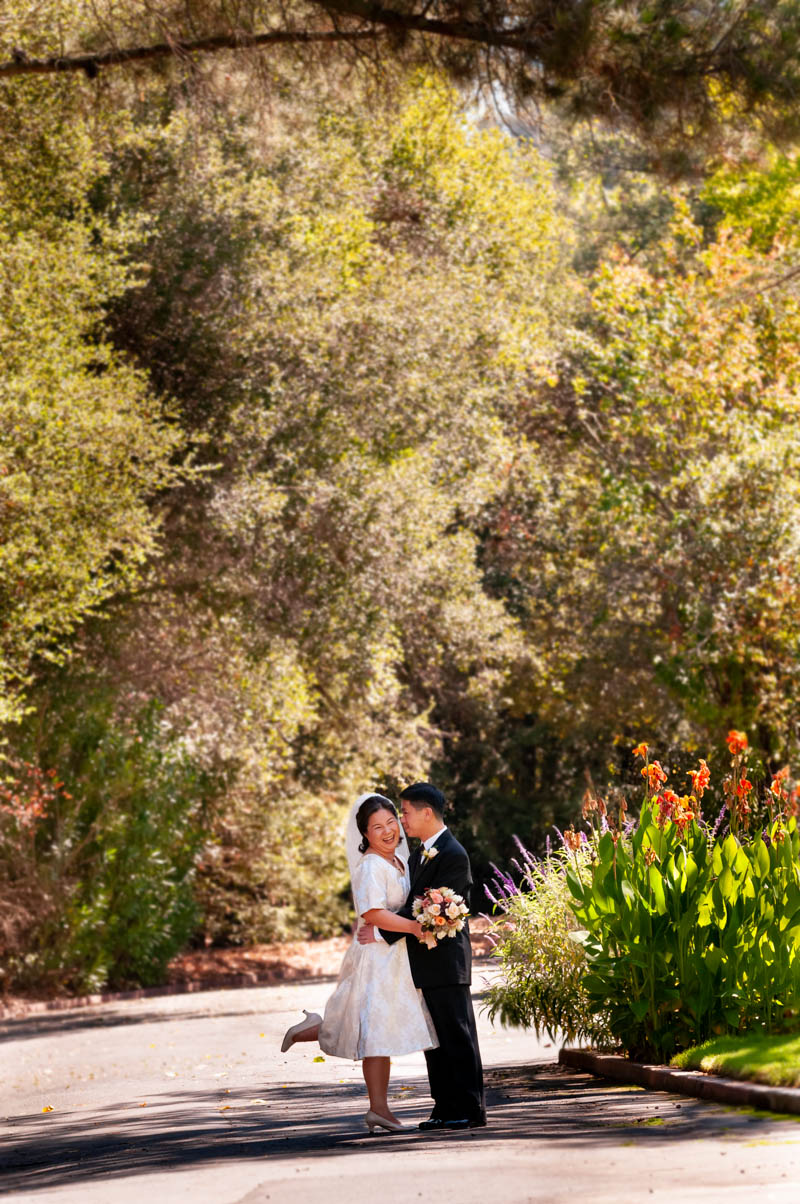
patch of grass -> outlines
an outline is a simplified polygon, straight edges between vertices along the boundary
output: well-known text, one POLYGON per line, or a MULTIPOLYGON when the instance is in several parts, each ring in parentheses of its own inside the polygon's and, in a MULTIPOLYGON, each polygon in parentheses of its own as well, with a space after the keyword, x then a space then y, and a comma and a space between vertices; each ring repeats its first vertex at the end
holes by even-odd
POLYGON ((752 1033, 718 1037, 678 1054, 672 1059, 671 1066, 686 1070, 695 1069, 774 1086, 800 1087, 800 1033, 773 1035, 752 1033))

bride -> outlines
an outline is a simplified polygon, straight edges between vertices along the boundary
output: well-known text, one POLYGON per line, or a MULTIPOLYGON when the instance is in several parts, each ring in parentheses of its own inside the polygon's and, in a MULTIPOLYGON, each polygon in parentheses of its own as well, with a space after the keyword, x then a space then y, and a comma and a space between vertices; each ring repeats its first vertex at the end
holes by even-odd
MULTIPOLYGON (((330 1055, 361 1061, 369 1098, 369 1109, 364 1120, 372 1133, 377 1126, 393 1131, 404 1127, 388 1106, 387 1094, 390 1072, 390 1057, 438 1047, 435 1030, 421 991, 413 985, 405 942, 360 944, 355 935, 343 962, 336 987, 326 1004, 324 1017, 306 1012, 306 1019, 287 1029, 281 1049, 286 1052, 294 1042, 318 1041, 321 1049, 330 1055)), ((356 800, 347 822, 346 845, 358 925, 363 921, 384 929, 421 937, 420 923, 394 914, 404 903, 409 893, 408 845, 393 804, 381 794, 364 794, 356 800)))

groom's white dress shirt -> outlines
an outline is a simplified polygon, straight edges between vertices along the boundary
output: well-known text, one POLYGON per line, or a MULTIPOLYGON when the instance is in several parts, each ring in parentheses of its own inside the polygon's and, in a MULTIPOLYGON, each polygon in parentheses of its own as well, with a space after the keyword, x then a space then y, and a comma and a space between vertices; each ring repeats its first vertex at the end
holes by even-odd
MULTIPOLYGON (((445 824, 440 830, 433 835, 422 842, 422 848, 429 850, 447 829, 445 824)), ((376 926, 374 929, 374 936, 376 941, 383 941, 384 939, 376 926)))
POLYGON ((447 829, 445 824, 437 833, 422 842, 422 846, 425 850, 429 850, 447 829))

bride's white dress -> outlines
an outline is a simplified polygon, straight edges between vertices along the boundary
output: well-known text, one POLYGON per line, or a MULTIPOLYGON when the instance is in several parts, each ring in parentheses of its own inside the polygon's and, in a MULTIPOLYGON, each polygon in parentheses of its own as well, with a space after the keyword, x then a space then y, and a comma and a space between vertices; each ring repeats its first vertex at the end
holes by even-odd
MULTIPOLYGON (((361 946, 355 936, 345 956, 335 990, 327 1002, 318 1040, 321 1049, 330 1055, 356 1060, 371 1056, 397 1056, 438 1046, 435 1030, 421 992, 413 985, 404 939, 391 944, 380 941, 361 946)), ((407 867, 402 873, 383 857, 368 852, 354 869, 352 886, 357 917, 376 907, 397 911, 405 901, 410 885, 407 867)))

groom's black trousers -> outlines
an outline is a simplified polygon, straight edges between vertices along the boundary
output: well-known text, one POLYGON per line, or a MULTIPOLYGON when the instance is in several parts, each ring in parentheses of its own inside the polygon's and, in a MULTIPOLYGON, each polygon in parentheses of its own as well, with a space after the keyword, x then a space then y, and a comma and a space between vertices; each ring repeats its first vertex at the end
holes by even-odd
POLYGON ((431 1116, 441 1120, 464 1119, 485 1121, 486 1117, 482 1069, 474 1014, 469 985, 451 985, 439 987, 423 987, 423 995, 430 1012, 440 1043, 438 1048, 425 1052, 434 1107, 431 1116))

